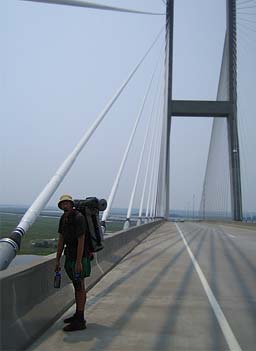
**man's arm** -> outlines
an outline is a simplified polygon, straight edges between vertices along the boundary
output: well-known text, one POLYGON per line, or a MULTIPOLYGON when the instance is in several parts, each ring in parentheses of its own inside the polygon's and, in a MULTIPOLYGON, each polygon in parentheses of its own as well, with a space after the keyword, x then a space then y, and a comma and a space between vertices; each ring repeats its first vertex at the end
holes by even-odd
POLYGON ((56 258, 56 262, 55 271, 59 271, 60 269, 60 259, 63 251, 64 245, 64 239, 62 234, 59 234, 59 238, 57 248, 56 258))
POLYGON ((82 259, 84 250, 85 234, 78 236, 77 252, 77 256, 76 261, 75 271, 79 273, 82 272, 82 259))

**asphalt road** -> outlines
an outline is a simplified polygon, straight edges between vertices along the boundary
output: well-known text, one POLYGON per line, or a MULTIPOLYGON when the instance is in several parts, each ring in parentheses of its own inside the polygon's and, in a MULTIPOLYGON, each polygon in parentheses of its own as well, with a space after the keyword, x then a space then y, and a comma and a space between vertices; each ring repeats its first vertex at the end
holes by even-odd
POLYGON ((239 227, 185 222, 186 223, 166 223, 139 245, 128 255, 92 289, 89 291, 86 315, 88 326, 87 330, 67 334, 62 331, 63 323, 62 319, 74 312, 74 306, 47 331, 29 350, 92 350, 96 351, 109 350, 121 351, 142 350, 220 351, 229 350, 256 351, 256 345, 256 231, 239 227))
MULTIPOLYGON (((198 238, 189 245, 196 258, 198 263, 219 305, 222 310, 229 325, 242 351, 243 350, 256 350, 256 231, 243 226, 239 226, 208 224, 199 224, 186 223, 178 225, 184 233, 188 241, 194 231, 200 233, 198 238), (198 240, 203 240, 203 244, 197 253, 198 240)), ((221 350, 224 346, 221 342, 221 338, 216 337, 216 350, 221 350)))

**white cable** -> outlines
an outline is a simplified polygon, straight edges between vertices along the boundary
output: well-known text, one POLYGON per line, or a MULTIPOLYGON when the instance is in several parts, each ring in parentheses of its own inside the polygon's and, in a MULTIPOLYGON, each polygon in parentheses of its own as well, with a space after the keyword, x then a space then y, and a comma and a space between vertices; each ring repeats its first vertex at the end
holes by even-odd
POLYGON ((160 86, 160 91, 159 95, 158 108, 156 111, 157 114, 160 118, 159 124, 156 132, 155 147, 153 160, 152 171, 152 182, 151 187, 149 192, 150 204, 150 209, 148 213, 149 217, 152 217, 154 200, 155 186, 155 184, 157 177, 158 170, 157 163, 159 147, 159 142, 157 141, 161 140, 160 138, 162 123, 162 119, 160 114, 159 113, 159 108, 161 100, 161 96, 162 86, 160 86))
MULTIPOLYGON (((138 181, 138 179, 141 168, 143 158, 146 144, 146 142, 148 138, 150 125, 151 125, 152 117, 152 113, 149 119, 146 132, 139 160, 136 174, 134 184, 131 195, 127 213, 127 219, 130 219, 131 215, 132 207, 136 190, 138 181)), ((156 66, 156 67, 153 73, 147 90, 146 97, 147 98, 152 85, 153 80, 155 76, 159 63, 160 60, 158 60, 156 66)))
POLYGON ((126 148, 125 151, 124 155, 119 168, 117 175, 108 198, 108 204, 106 209, 103 213, 102 220, 104 222, 106 221, 109 215, 110 209, 111 211, 113 201, 115 197, 120 180, 130 149, 134 138, 137 127, 141 117, 141 111, 138 115, 136 120, 126 148))
MULTIPOLYGON (((146 186, 148 178, 149 172, 149 167, 151 156, 153 146, 154 138, 154 133, 156 129, 156 125, 157 119, 155 119, 153 124, 151 141, 148 156, 146 170, 143 188, 141 200, 140 205, 139 214, 139 218, 143 217, 142 216, 143 206, 145 194, 146 186)), ((150 117, 151 119, 154 111, 155 105, 157 98, 157 93, 159 84, 160 82, 161 74, 160 72, 159 81, 158 79, 157 89, 153 102, 151 112, 151 117, 150 117)))
MULTIPOLYGON (((153 195, 153 189, 154 183, 153 181, 155 172, 155 168, 157 148, 158 143, 157 142, 158 136, 161 130, 161 120, 156 127, 155 131, 154 140, 154 145, 153 158, 152 170, 150 178, 149 188, 147 204, 146 211, 146 218, 148 218, 149 212, 149 208, 150 200, 152 199, 153 195)), ((163 66, 161 69, 159 83, 158 87, 159 91, 159 99, 158 104, 161 100, 161 83, 160 85, 163 70, 163 66)), ((157 120, 158 112, 156 109, 156 122, 157 120)))
MULTIPOLYGON (((153 157, 152 170, 150 178, 149 189, 147 204, 146 211, 146 219, 148 216, 149 212, 149 208, 150 200, 152 196, 153 181, 154 169, 155 169, 156 153, 157 141, 157 137, 159 130, 159 126, 157 126, 155 130, 154 137, 154 146, 153 157)), ((162 69, 161 71, 160 78, 161 78, 162 73, 162 69)), ((157 120, 157 113, 156 115, 156 122, 157 120)), ((161 92, 161 87, 160 90, 161 92)), ((159 95, 160 97, 160 94, 159 95)))
POLYGON ((156 212, 156 205, 158 188, 159 170, 160 170, 159 166, 160 162, 161 141, 161 134, 163 123, 164 114, 163 113, 163 106, 160 105, 160 116, 162 116, 162 117, 159 130, 159 138, 160 142, 158 144, 157 151, 157 155, 156 159, 159 161, 155 163, 157 164, 155 179, 154 182, 153 194, 151 207, 150 216, 152 218, 155 216, 156 212))
MULTIPOLYGON (((112 206, 113 201, 115 197, 120 180, 123 171, 128 155, 130 149, 137 129, 138 124, 141 118, 145 103, 149 91, 148 89, 143 99, 143 103, 137 117, 128 143, 119 169, 116 178, 112 187, 111 192, 108 199, 108 204, 106 209, 103 213, 102 220, 104 223, 107 219, 112 206)), ((151 85, 152 80, 149 84, 151 85)))
POLYGON ((152 195, 153 178, 155 165, 156 151, 156 142, 157 138, 156 136, 158 133, 157 129, 155 135, 154 139, 154 143, 153 160, 151 174, 150 179, 149 188, 147 204, 146 211, 146 218, 150 217, 149 216, 149 208, 150 202, 152 195))
POLYGON ((163 30, 162 28, 155 40, 146 53, 136 66, 132 71, 125 82, 123 83, 114 96, 97 118, 96 120, 89 129, 84 135, 80 141, 74 149, 61 165, 54 176, 50 180, 43 190, 36 199, 27 211, 16 228, 20 236, 24 235, 25 233, 34 222, 48 202, 74 163, 76 159, 94 132, 98 126, 102 121, 131 79, 134 75, 153 47, 158 40, 163 30))
MULTIPOLYGON (((157 185, 157 181, 159 168, 158 169, 159 159, 159 145, 161 142, 161 132, 162 122, 161 113, 157 112, 159 113, 160 120, 157 138, 156 139, 156 150, 155 163, 153 180, 152 187, 152 193, 150 209, 149 213, 149 217, 152 218, 153 216, 153 212, 154 202, 157 185)), ((160 96, 159 103, 159 111, 161 111, 160 102, 161 104, 161 98, 160 96)))
MULTIPOLYGON (((165 73, 164 78, 165 76, 164 89, 164 111, 162 131, 161 140, 161 148, 160 152, 159 171, 158 190, 157 199, 157 216, 164 217, 166 210, 166 142, 167 132, 166 134, 168 115, 167 111, 168 93, 168 72, 169 62, 168 57, 169 53, 168 48, 168 32, 166 27, 165 40, 165 59, 164 63, 165 73)), ((167 26, 169 26, 169 18, 167 21, 167 26)))
POLYGON ((108 6, 100 4, 96 4, 88 2, 89 1, 73 0, 19 0, 22 1, 26 1, 40 3, 71 6, 78 7, 94 9, 101 10, 106 10, 122 12, 137 14, 154 15, 165 15, 165 13, 157 13, 153 12, 141 11, 123 8, 108 6))
MULTIPOLYGON (((143 188, 141 200, 140 205, 139 214, 139 218, 143 217, 142 216, 143 206, 145 194, 146 186, 148 178, 149 172, 149 167, 151 156, 153 145, 154 137, 154 133, 156 125, 156 119, 155 119, 153 128, 153 132, 151 138, 150 148, 149 150, 147 163, 145 176, 143 188)), ((153 111, 152 109, 151 115, 153 115, 153 111)))
POLYGON ((244 4, 252 2, 254 2, 254 0, 246 0, 244 1, 240 2, 242 1, 237 1, 238 5, 244 4))

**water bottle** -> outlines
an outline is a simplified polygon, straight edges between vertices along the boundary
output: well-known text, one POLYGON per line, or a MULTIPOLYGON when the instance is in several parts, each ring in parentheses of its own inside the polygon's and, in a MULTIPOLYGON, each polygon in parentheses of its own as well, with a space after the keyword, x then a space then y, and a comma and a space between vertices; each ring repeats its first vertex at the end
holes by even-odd
POLYGON ((74 274, 74 278, 77 282, 78 281, 81 279, 81 273, 79 272, 80 273, 76 272, 74 274))
POLYGON ((54 284, 54 288, 60 288, 61 282, 61 274, 58 270, 56 273, 55 271, 54 284))

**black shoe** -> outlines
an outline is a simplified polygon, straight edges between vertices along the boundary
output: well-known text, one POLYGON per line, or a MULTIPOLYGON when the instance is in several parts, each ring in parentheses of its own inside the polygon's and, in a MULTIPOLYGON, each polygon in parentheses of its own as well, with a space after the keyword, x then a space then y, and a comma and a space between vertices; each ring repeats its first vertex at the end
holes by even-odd
POLYGON ((74 315, 70 317, 63 320, 64 323, 72 323, 75 319, 76 321, 77 316, 76 318, 76 314, 74 314, 74 315))
POLYGON ((86 328, 86 322, 84 321, 80 321, 76 319, 73 322, 63 328, 63 331, 68 332, 76 331, 81 330, 87 329, 86 328))
POLYGON ((70 317, 63 320, 64 323, 69 323, 67 324, 71 323, 77 319, 78 319, 77 314, 76 316, 76 312, 74 315, 70 317))

